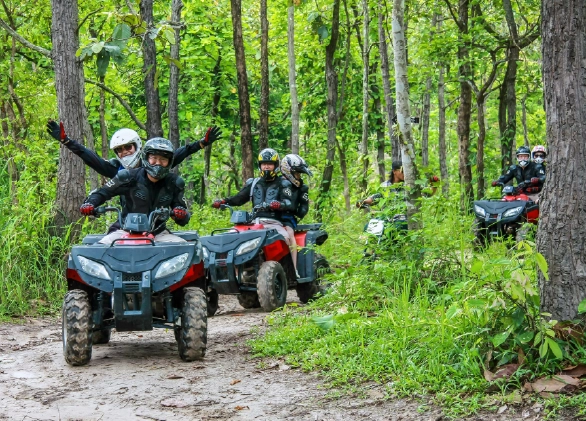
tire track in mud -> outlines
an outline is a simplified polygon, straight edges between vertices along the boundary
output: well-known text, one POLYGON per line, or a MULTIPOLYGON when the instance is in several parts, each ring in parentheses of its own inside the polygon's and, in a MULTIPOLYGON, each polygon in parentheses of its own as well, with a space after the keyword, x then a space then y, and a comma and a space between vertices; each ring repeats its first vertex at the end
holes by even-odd
MULTIPOLYGON (((94 345, 92 359, 88 366, 70 367, 65 363, 62 352, 60 319, 29 319, 22 325, 0 324, 0 419, 19 420, 280 420, 332 421, 337 420, 407 420, 436 421, 442 419, 441 410, 431 407, 422 413, 422 401, 384 400, 384 393, 374 386, 364 398, 351 397, 331 398, 317 375, 290 369, 280 361, 265 361, 267 369, 259 369, 258 360, 251 360, 245 343, 253 326, 263 326, 266 314, 253 310, 243 310, 234 297, 221 296, 219 315, 208 319, 208 348, 205 360, 187 363, 180 360, 172 331, 159 329, 148 332, 114 332, 108 345, 94 345)), ((523 419, 503 417, 497 419, 523 419)))

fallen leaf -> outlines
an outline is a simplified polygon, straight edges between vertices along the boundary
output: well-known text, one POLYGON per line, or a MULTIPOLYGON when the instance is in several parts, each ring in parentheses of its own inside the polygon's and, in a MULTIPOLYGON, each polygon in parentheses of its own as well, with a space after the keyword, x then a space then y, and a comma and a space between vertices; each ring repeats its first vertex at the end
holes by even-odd
POLYGON ((236 313, 238 314, 232 314, 229 316, 234 317, 240 317, 245 315, 241 313, 236 313))
POLYGON ((543 392, 568 393, 573 391, 580 387, 582 383, 580 380, 568 375, 559 375, 548 378, 541 378, 532 383, 527 382, 524 386, 524 389, 530 392, 542 393, 543 392))
POLYGON ((241 406, 239 405, 235 407, 235 409, 240 411, 241 410, 249 409, 249 407, 247 406, 241 406))
POLYGON ((580 365, 568 367, 562 371, 562 374, 565 375, 578 378, 583 376, 586 375, 586 365, 580 364, 580 365))
POLYGON ((178 375, 176 375, 172 374, 172 375, 167 376, 167 379, 181 379, 185 377, 178 375))
POLYGON ((137 337, 141 338, 144 336, 142 335, 137 335, 137 337))
POLYGON ((174 399, 168 399, 160 402, 161 405, 165 407, 169 407, 180 408, 188 406, 186 402, 174 399))
POLYGON ((286 371, 291 369, 291 366, 288 365, 283 363, 284 364, 279 364, 279 371, 286 371))
POLYGON ((522 348, 519 348, 518 355, 518 362, 520 365, 523 364, 526 358, 525 354, 522 348))
POLYGON ((234 385, 241 382, 241 380, 237 379, 233 379, 230 383, 230 385, 234 385))
POLYGON ((484 377, 489 383, 502 378, 507 378, 516 372, 520 365, 521 364, 508 364, 501 367, 494 373, 486 369, 484 371, 484 377))
POLYGON ((501 414, 506 411, 508 407, 506 406, 508 405, 504 405, 502 406, 498 409, 497 414, 501 414))

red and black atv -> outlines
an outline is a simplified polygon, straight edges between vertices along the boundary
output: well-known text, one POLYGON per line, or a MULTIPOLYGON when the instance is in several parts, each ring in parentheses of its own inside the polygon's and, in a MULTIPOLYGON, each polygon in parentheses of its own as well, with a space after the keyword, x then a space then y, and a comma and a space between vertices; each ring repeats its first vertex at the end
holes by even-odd
POLYGON ((256 308, 261 307, 268 312, 285 305, 288 289, 296 288, 299 299, 305 304, 321 290, 320 278, 329 271, 329 264, 325 258, 315 252, 315 246, 323 244, 328 238, 327 232, 321 229, 321 224, 298 225, 295 234, 297 244, 301 249, 298 253, 297 270, 301 277, 297 278, 288 246, 283 236, 274 229, 264 226, 256 215, 260 208, 256 208, 251 212, 233 210, 229 205, 221 205, 221 209, 230 209, 233 227, 214 230, 211 235, 200 238, 203 248, 204 261, 210 286, 216 294, 230 294, 237 295, 240 304, 245 308, 256 308))
MULTIPOLYGON (((81 245, 74 246, 70 252, 66 274, 68 292, 64 299, 62 311, 62 328, 63 350, 66 362, 71 365, 85 365, 91 360, 92 345, 108 343, 113 327, 118 331, 148 331, 156 327, 174 330, 180 357, 188 362, 205 356, 207 339, 207 307, 202 250, 197 232, 182 231, 173 233, 187 242, 156 242, 154 234, 158 225, 166 221, 170 214, 169 209, 157 209, 148 216, 144 214, 129 214, 121 226, 129 233, 109 244, 98 243, 105 235, 89 235, 84 238, 81 245)), ((109 211, 118 213, 120 219, 120 210, 114 207, 101 207, 96 209, 97 217, 109 211)))
POLYGON ((481 247, 486 245, 487 241, 498 236, 505 237, 509 236, 517 240, 521 240, 523 235, 522 225, 526 223, 537 224, 539 213, 539 205, 532 200, 524 191, 524 185, 515 187, 511 186, 504 186, 502 192, 502 198, 476 201, 473 202, 476 219, 474 223, 475 241, 475 245, 481 247))

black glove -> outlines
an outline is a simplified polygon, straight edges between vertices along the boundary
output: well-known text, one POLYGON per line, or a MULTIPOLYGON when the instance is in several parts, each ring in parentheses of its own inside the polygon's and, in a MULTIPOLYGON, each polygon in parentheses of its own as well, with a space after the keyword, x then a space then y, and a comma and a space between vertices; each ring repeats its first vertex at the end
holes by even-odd
POLYGON ((55 139, 59 141, 63 144, 66 144, 70 141, 65 132, 64 127, 62 122, 58 123, 52 120, 47 123, 47 132, 55 139))
POLYGON ((527 186, 526 182, 522 182, 517 185, 517 190, 519 191, 523 191, 526 187, 527 186))
POLYGON ((210 145, 214 142, 222 137, 222 132, 220 128, 216 126, 212 126, 214 127, 209 127, 204 136, 200 141, 202 147, 205 147, 210 145))
POLYGON ((536 186, 539 184, 539 178, 535 177, 532 177, 530 180, 530 184, 536 186))

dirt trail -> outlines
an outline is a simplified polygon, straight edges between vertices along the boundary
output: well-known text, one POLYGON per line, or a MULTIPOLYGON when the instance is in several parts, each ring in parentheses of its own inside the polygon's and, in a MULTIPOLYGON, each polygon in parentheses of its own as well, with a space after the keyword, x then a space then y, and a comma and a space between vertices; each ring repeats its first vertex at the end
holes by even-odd
MULTIPOLYGON (((110 344, 94 346, 91 363, 83 367, 70 367, 63 360, 60 321, 53 319, 30 319, 23 325, 0 324, 0 419, 21 420, 316 420, 410 420, 433 421, 442 419, 441 410, 432 408, 421 412, 425 402, 383 400, 384 394, 376 388, 371 389, 366 399, 353 397, 331 398, 317 376, 290 369, 280 361, 265 361, 265 369, 259 369, 258 360, 251 360, 245 345, 252 326, 263 325, 266 314, 242 309, 234 298, 222 296, 220 312, 208 321, 208 351, 204 361, 184 364, 179 358, 172 331, 158 329, 151 332, 113 333, 110 344)), ((500 416, 476 417, 471 419, 505 419, 500 416)), ((535 413, 528 417, 507 417, 507 419, 535 419, 535 413)))

